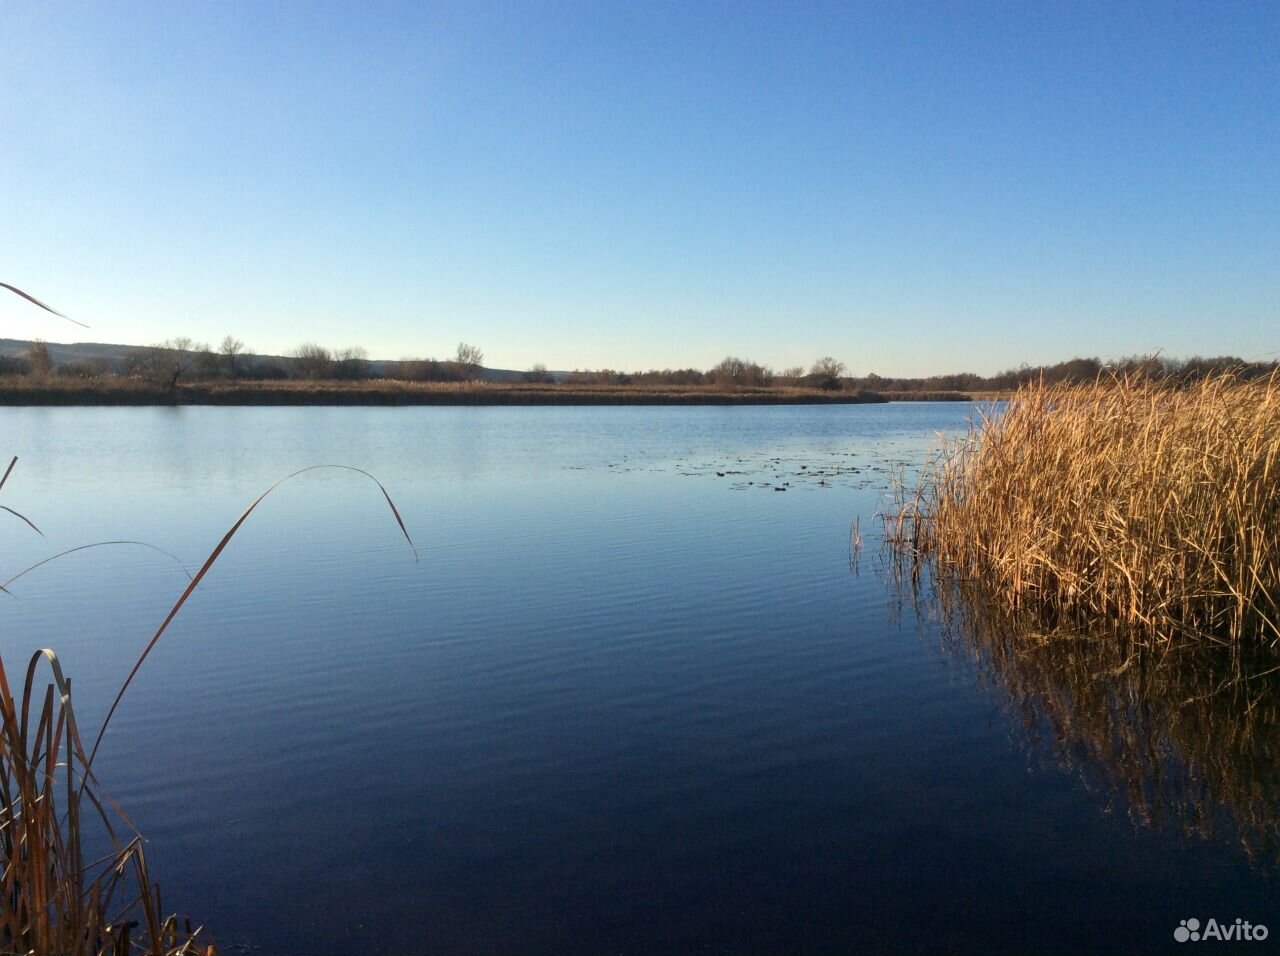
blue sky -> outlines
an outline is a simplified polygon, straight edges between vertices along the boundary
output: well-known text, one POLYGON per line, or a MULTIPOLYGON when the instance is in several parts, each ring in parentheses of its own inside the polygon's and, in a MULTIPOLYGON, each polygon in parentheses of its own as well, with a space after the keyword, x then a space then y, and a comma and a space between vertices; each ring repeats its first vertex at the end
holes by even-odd
POLYGON ((284 353, 303 341, 364 346, 373 357, 449 356, 459 340, 481 345, 491 367, 708 367, 730 353, 782 368, 834 354, 858 374, 919 375, 1129 353, 1280 355, 1280 4, 1272 2, 624 3, 0 2, 6 53, 0 60, 0 280, 23 287, 93 327, 80 331, 10 296, 0 298, 0 337, 147 343, 180 334, 215 343, 230 332, 258 351, 284 353))

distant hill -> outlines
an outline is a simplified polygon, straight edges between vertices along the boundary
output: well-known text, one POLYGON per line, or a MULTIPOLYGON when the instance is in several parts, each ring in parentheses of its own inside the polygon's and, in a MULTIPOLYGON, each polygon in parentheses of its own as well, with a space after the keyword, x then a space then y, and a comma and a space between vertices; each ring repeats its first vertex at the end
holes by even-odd
MULTIPOLYGON (((104 343, 74 343, 70 344, 47 341, 46 345, 55 364, 60 365, 79 361, 102 360, 107 362, 113 371, 120 371, 126 358, 132 353, 139 351, 144 347, 104 343)), ((522 382, 525 372, 515 370, 480 368, 478 379, 501 382, 522 382)), ((293 357, 263 354, 245 354, 240 360, 252 364, 288 368, 294 361, 293 357)), ((34 343, 29 340, 0 338, 0 356, 20 357, 25 354, 34 343)), ((393 360, 370 360, 370 368, 377 377, 385 375, 388 366, 395 364, 393 360)), ((553 372, 557 379, 562 378, 565 373, 553 372)))
MULTIPOLYGON (((110 363, 113 369, 118 369, 126 356, 138 348, 133 346, 98 343, 82 343, 66 344, 51 342, 46 342, 51 357, 56 364, 64 364, 69 362, 101 359, 110 363)), ((0 356, 9 356, 16 357, 24 355, 34 343, 28 340, 0 339, 0 356)))

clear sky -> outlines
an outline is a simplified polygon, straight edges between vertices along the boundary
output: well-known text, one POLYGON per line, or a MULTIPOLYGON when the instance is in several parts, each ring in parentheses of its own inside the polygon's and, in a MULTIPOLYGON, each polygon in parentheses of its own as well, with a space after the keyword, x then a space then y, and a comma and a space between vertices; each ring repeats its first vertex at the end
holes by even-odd
POLYGON ((75 2, 0 0, 0 276, 92 326, 80 331, 8 295, 0 297, 0 337, 144 344, 180 334, 215 343, 230 332, 261 352, 287 353, 302 341, 364 346, 372 357, 449 356, 460 339, 481 346, 490 367, 709 367, 729 353, 781 368, 833 354, 857 374, 918 375, 1152 351, 1268 359, 1280 355, 1280 2, 1074 2, 581 2, 75 2))

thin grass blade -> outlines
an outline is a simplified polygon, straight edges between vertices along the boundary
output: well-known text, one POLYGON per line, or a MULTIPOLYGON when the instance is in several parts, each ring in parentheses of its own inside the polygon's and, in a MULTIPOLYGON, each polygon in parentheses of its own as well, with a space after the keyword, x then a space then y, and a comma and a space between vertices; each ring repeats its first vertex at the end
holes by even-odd
POLYGON ((9 586, 32 571, 61 558, 71 554, 95 548, 111 546, 135 546, 149 549, 171 559, 182 571, 190 581, 192 575, 180 558, 170 552, 146 542, 130 540, 112 540, 78 546, 58 553, 48 557, 19 572, 0 584, 0 590, 8 590, 9 586))
POLYGON ((84 328, 89 328, 89 326, 82 322, 71 318, 56 310, 29 294, 13 286, 6 283, 0 282, 0 286, 12 292, 34 304, 40 308, 84 328))
POLYGON ((15 510, 6 506, 0 505, 0 509, 13 515, 27 524, 31 529, 35 531, 43 537, 43 532, 29 519, 15 510))
POLYGON ((325 469, 347 470, 365 476, 379 488, 387 502, 417 562, 419 558, 418 552, 394 503, 382 483, 370 473, 354 466, 332 464, 309 466, 284 477, 273 484, 251 503, 224 535, 198 570, 140 654, 115 697, 99 730, 85 765, 87 774, 90 770, 106 731, 122 699, 142 665, 174 619, 247 519, 268 496, 283 484, 305 473, 325 469))

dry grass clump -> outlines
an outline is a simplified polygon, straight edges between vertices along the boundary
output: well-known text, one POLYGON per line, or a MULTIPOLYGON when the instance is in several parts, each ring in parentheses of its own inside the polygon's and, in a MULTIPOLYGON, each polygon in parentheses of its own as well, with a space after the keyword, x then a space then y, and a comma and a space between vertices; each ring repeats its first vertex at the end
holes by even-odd
POLYGON ((1223 374, 1180 388, 1141 378, 1120 378, 1073 386, 1026 385, 1003 408, 971 424, 967 435, 944 446, 913 488, 900 487, 896 512, 887 519, 886 541, 917 573, 926 562, 940 576, 979 586, 1000 607, 1034 615, 1041 627, 1088 630, 1117 625, 1146 643, 1166 644, 1193 637, 1245 647, 1280 643, 1280 378, 1245 382, 1223 374))
POLYGON ((0 952, 68 956, 123 956, 140 952, 152 956, 205 956, 215 951, 202 932, 175 916, 164 917, 159 887, 149 877, 140 837, 122 838, 116 829, 130 826, 120 811, 110 811, 95 789, 91 766, 76 725, 70 686, 53 651, 37 650, 28 665, 20 699, 13 696, 4 666, 0 660, 0 846, 4 867, 0 882, 0 952), (86 862, 82 836, 92 828, 104 834, 110 846, 105 856, 86 862), (41 662, 48 663, 53 680, 40 692, 35 679, 41 662))

